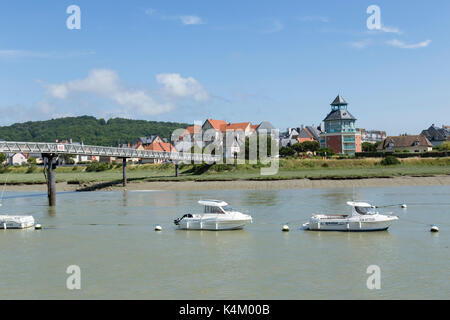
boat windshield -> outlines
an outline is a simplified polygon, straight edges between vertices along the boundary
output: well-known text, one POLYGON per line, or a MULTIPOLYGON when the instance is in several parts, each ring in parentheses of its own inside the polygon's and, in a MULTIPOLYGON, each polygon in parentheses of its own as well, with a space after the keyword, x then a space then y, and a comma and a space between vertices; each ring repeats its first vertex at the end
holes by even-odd
POLYGON ((204 213, 209 213, 224 214, 224 212, 221 207, 215 206, 205 206, 205 210, 204 213))
POLYGON ((375 214, 375 210, 374 212, 373 208, 369 207, 360 207, 356 206, 355 209, 356 212, 361 215, 366 215, 375 214))
POLYGON ((226 212, 232 212, 235 210, 230 206, 228 205, 221 208, 226 212))

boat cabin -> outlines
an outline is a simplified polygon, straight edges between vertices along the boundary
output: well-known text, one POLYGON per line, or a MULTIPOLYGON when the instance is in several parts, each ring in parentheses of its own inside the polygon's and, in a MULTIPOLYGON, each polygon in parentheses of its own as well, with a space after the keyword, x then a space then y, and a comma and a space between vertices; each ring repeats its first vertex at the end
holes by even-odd
POLYGON ((372 215, 377 214, 377 212, 374 207, 368 203, 362 202, 347 202, 348 205, 354 208, 352 210, 353 215, 372 215))
POLYGON ((225 202, 220 200, 200 200, 198 203, 204 206, 204 213, 213 214, 225 214, 230 212, 234 210, 225 202))

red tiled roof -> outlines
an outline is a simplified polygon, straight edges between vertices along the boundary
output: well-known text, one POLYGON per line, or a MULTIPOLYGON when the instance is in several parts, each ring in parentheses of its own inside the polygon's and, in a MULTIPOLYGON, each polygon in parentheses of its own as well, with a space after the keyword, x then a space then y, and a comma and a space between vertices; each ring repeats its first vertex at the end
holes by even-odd
POLYGON ((199 125, 195 126, 191 126, 187 127, 183 133, 180 137, 180 139, 184 137, 186 135, 193 135, 195 133, 200 133, 201 131, 201 126, 197 126, 199 125))
POLYGON ((225 128, 225 132, 227 130, 240 130, 244 131, 248 128, 247 127, 251 125, 251 123, 249 122, 243 122, 241 123, 232 123, 228 124, 225 128))
POLYGON ((157 151, 168 152, 176 152, 176 150, 174 146, 167 142, 157 142, 155 141, 147 147, 146 146, 145 150, 157 151))
POLYGON ((254 131, 260 126, 258 125, 251 125, 251 130, 254 131))
POLYGON ((207 120, 211 125, 214 129, 221 131, 225 131, 224 130, 227 125, 226 121, 222 120, 207 119, 207 120))

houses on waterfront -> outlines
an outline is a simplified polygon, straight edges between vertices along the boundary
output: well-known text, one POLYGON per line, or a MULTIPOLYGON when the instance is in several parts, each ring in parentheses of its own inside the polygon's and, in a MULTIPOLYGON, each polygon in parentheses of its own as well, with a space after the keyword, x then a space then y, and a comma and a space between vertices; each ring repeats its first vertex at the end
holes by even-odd
POLYGON ((405 152, 415 153, 422 152, 427 152, 432 151, 433 146, 431 143, 424 135, 421 134, 419 135, 390 136, 383 140, 377 147, 377 151, 405 152))
POLYGON ((270 122, 264 121, 259 124, 253 124, 250 122, 229 123, 224 120, 212 119, 206 119, 203 124, 189 127, 174 141, 175 147, 178 151, 190 151, 194 146, 201 150, 204 148, 222 150, 224 158, 230 158, 235 157, 245 151, 245 139, 255 134, 264 133, 271 135, 275 128, 270 122))
POLYGON ((423 130, 421 134, 425 136, 432 144, 433 146, 437 146, 442 144, 443 142, 450 141, 450 126, 444 124, 441 128, 437 127, 433 124, 428 128, 429 129, 423 130))
MULTIPOLYGON (((439 127, 433 124, 418 135, 387 136, 386 131, 361 128, 357 128, 356 123, 357 119, 349 109, 347 101, 339 94, 330 104, 331 109, 326 115, 320 125, 301 125, 289 128, 280 133, 270 121, 264 121, 258 124, 254 124, 248 121, 238 122, 228 122, 223 119, 206 119, 202 124, 198 123, 178 131, 169 139, 156 135, 144 136, 117 147, 164 152, 203 152, 207 147, 209 152, 213 149, 222 151, 224 158, 233 158, 245 151, 246 139, 264 132, 278 138, 279 147, 291 147, 297 144, 309 141, 316 141, 321 148, 331 149, 335 154, 350 155, 361 152, 363 143, 369 143, 375 145, 369 149, 381 152, 412 152, 416 153, 430 151, 446 142, 450 142, 450 126, 446 125, 439 127)), ((32 162, 40 165, 43 161, 40 154, 17 154, 7 154, 6 164, 15 165, 21 165, 32 162)), ((113 162, 122 160, 110 157, 86 156, 60 157, 60 163, 64 162, 73 164, 95 162, 113 162)), ((127 161, 138 163, 160 163, 165 160, 145 160, 137 158, 131 158, 127 161)), ((55 142, 63 144, 83 145, 69 139, 55 142)))

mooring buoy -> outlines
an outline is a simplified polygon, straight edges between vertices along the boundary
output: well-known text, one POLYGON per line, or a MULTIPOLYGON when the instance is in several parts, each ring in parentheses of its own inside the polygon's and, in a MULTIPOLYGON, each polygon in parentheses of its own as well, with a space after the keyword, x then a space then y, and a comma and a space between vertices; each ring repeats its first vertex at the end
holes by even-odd
POLYGON ((435 225, 432 225, 430 231, 433 232, 439 232, 439 228, 435 225))
POLYGON ((35 230, 41 230, 42 229, 42 225, 40 224, 36 224, 35 226, 35 230))
POLYGON ((405 208, 403 209, 407 208, 407 205, 406 204, 402 204, 401 207, 401 208, 405 208))
POLYGON ((156 226, 155 227, 155 231, 162 231, 162 227, 158 225, 156 226))
POLYGON ((289 232, 290 229, 288 225, 283 225, 282 230, 284 232, 289 232))

